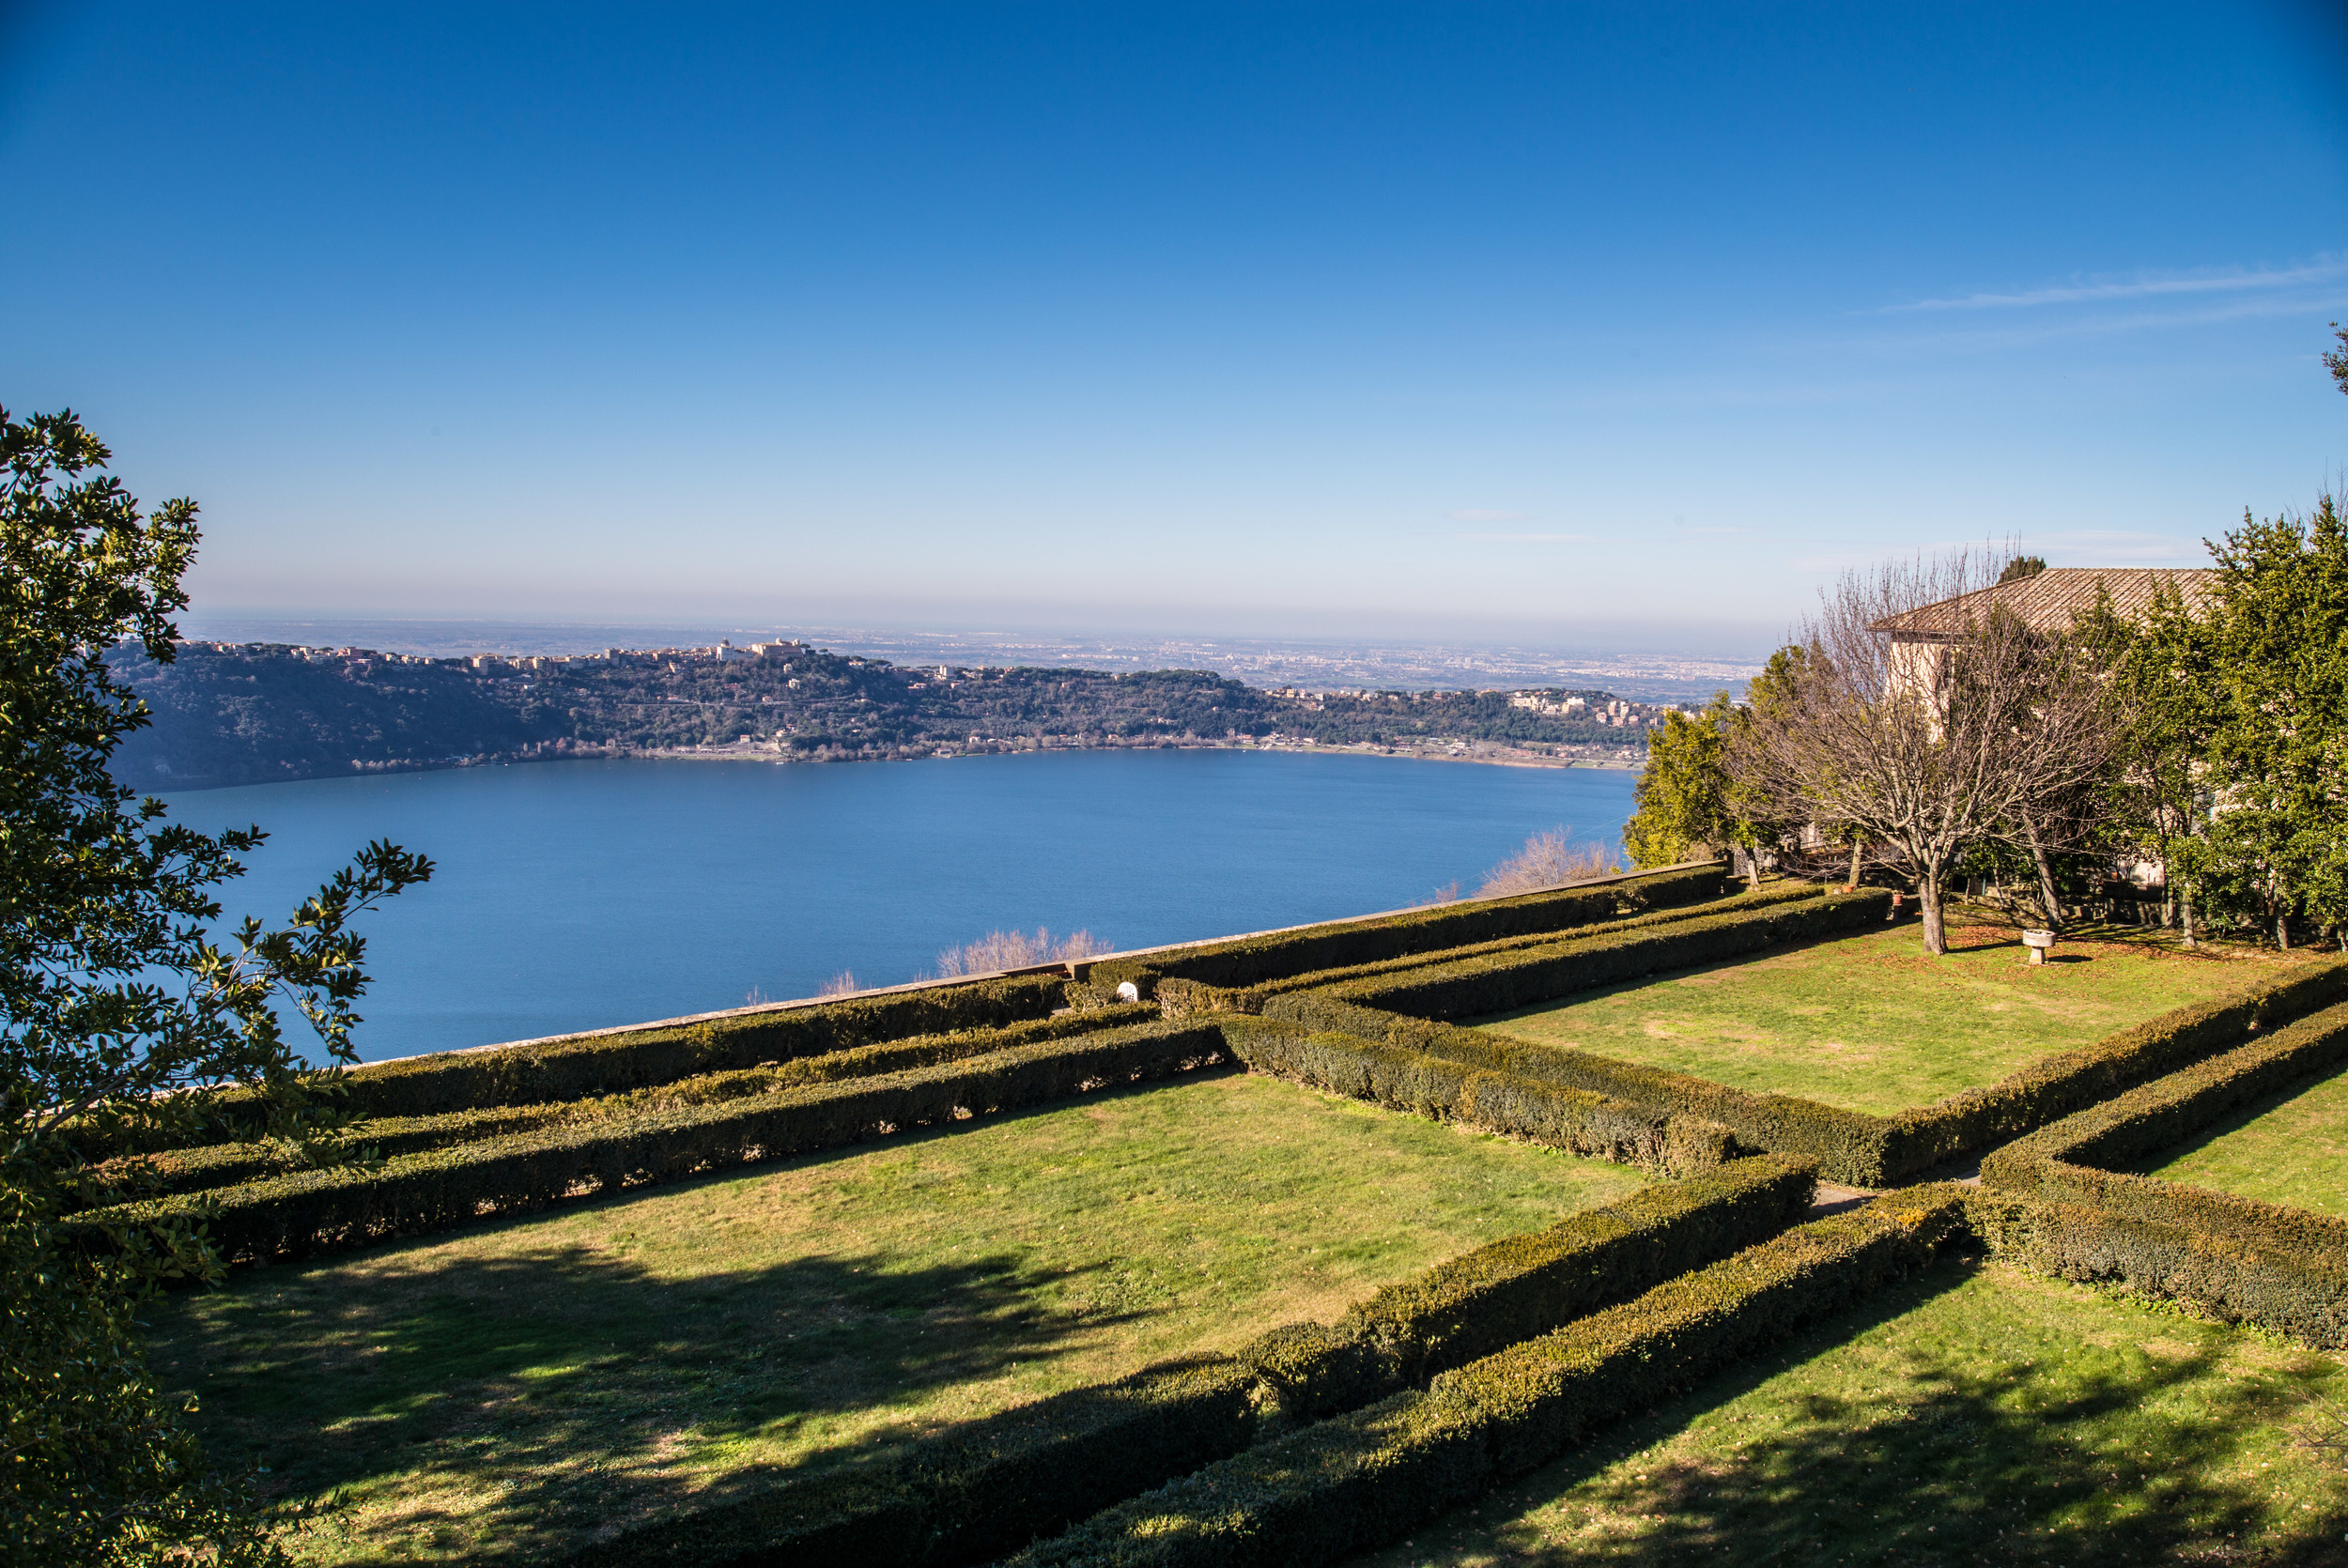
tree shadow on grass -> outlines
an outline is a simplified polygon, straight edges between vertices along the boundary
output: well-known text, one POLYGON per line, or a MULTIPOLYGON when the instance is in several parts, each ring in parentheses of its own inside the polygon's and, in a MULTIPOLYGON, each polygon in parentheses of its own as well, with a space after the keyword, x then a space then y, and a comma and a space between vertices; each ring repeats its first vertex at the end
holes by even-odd
POLYGON ((2272 1483, 2258 1455, 2315 1424, 2314 1376, 2249 1377, 2218 1363, 2231 1330, 2194 1330, 2198 1344, 2148 1338, 2153 1353, 2066 1357, 2043 1343, 2005 1347, 1921 1334, 1861 1348, 1852 1342, 1965 1284, 1978 1266, 1954 1261, 1619 1426, 1561 1461, 1433 1524, 1375 1560, 1379 1564, 1514 1561, 1675 1568, 1687 1563, 1879 1565, 2253 1563, 2297 1568, 2348 1561, 2348 1479, 2335 1454, 2312 1499, 2272 1483), (1823 1358, 1840 1358, 1832 1375, 1798 1379, 1779 1400, 1758 1405, 1751 1398, 1773 1378, 1823 1358))
POLYGON ((344 1494, 320 1527, 337 1555, 391 1560, 437 1552, 536 1557, 576 1543, 614 1514, 716 1500, 752 1478, 716 1483, 689 1471, 734 1445, 790 1453, 796 1470, 870 1461, 949 1420, 972 1414, 952 1391, 1075 1352, 1141 1312, 1072 1311, 1067 1299, 1111 1265, 1041 1270, 1006 1253, 913 1267, 873 1252, 797 1257, 768 1267, 683 1280, 657 1277, 625 1254, 569 1245, 487 1259, 442 1255, 404 1268, 395 1254, 367 1258, 363 1284, 344 1266, 277 1269, 241 1279, 236 1292, 193 1302, 202 1316, 164 1336, 154 1357, 166 1386, 201 1390, 200 1427, 217 1458, 264 1467, 266 1489, 284 1498, 344 1494))

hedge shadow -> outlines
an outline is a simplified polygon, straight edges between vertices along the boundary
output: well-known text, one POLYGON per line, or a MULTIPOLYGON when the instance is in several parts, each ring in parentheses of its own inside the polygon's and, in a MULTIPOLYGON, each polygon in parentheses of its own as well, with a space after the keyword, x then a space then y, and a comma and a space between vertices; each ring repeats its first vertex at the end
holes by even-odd
POLYGON ((2017 1408, 2006 1371, 1955 1366, 1945 1358, 1923 1358, 1910 1368, 1916 1389, 1893 1421, 1861 1401, 1815 1392, 1800 1398, 1793 1421, 1724 1464, 1680 1458, 1629 1475, 1616 1468, 1761 1387, 1788 1368, 1832 1352, 1969 1282, 1981 1264, 1968 1255, 1950 1259, 1604 1433, 1570 1454, 1362 1560, 1366 1568, 1489 1560, 1667 1568, 1700 1561, 1797 1563, 2128 1565, 2159 1561, 2242 1561, 2293 1568, 2348 1560, 2339 1519, 2278 1511, 2252 1471, 2238 1479, 2246 1439, 2278 1418, 2269 1400, 2248 1387, 2214 1378, 2196 1416, 2169 1423, 2162 1452, 2139 1459, 2078 1441, 2083 1424, 2139 1407, 2149 1396, 2195 1382, 2212 1368, 2208 1351, 2163 1362, 2149 1373, 2101 1373, 2056 1413, 2017 1408), (2094 1508, 2117 1493, 2143 1501, 2116 1521, 2094 1508), (1524 1516, 1570 1499, 1566 1518, 1524 1516), (2250 1544, 2278 1525, 2281 1540, 2250 1544))

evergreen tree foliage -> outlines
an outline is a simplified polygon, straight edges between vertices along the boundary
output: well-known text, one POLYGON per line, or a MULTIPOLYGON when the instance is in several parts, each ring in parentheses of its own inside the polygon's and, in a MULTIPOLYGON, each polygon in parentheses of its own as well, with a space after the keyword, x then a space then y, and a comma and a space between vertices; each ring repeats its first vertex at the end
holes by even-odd
POLYGON ((14 421, 0 409, 0 1252, 6 1314, 0 1328, 1 1561, 24 1564, 277 1561, 275 1539, 239 1491, 209 1475, 181 1415, 152 1385, 137 1338, 136 1304, 161 1280, 219 1274, 199 1226, 90 1237, 59 1222, 75 1209, 138 1191, 140 1161, 96 1161, 97 1153, 162 1146, 205 1120, 222 1085, 258 1091, 275 1131, 301 1145, 338 1119, 331 1100, 365 982, 354 914, 429 876, 429 862, 383 842, 370 845, 278 930, 247 919, 224 946, 209 930, 221 913, 210 890, 242 871, 239 856, 263 842, 257 828, 200 835, 114 781, 107 765, 121 739, 147 721, 143 705, 109 674, 106 653, 128 638, 159 661, 171 659, 183 577, 198 540, 193 503, 176 499, 146 515, 104 468, 111 454, 70 412, 14 421), (313 1069, 280 1027, 277 1004, 294 1005, 318 1035, 329 1066, 313 1069))
POLYGON ((2285 943, 2293 917, 2334 932, 2348 925, 2348 534, 2333 497, 2325 495, 2311 515, 2245 521, 2213 550, 2225 583, 2212 629, 2222 682, 2223 721, 2215 730, 2210 755, 2216 779, 2202 873, 2234 910, 2264 914, 2285 943))
POLYGON ((1634 791, 1635 810, 1623 830, 1624 842, 1635 868, 1648 868, 1675 864, 1726 846, 1727 835, 1725 798, 1730 785, 1725 767, 1726 731, 1736 709, 1722 691, 1697 715, 1667 712, 1661 727, 1649 735, 1647 761, 1634 791))
POLYGON ((1732 742, 1751 725, 1753 712, 1772 713, 1788 701, 1804 668, 1805 650, 1798 646, 1780 649, 1750 684, 1745 705, 1720 691, 1696 715, 1667 712, 1660 728, 1649 734, 1647 761, 1634 792, 1635 812, 1624 828, 1624 842, 1636 868, 1670 865, 1705 854, 1744 850, 1748 875, 1758 884, 1758 852, 1779 843, 1788 825, 1772 818, 1758 792, 1740 785, 1728 764, 1732 742))

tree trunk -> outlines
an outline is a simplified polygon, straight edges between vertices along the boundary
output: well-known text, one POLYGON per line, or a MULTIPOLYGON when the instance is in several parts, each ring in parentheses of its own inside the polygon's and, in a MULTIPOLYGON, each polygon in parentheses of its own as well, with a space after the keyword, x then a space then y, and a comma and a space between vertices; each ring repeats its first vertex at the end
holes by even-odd
POLYGON ((1941 871, 1936 868, 1919 873, 1917 880, 1924 943, 1927 951, 1936 956, 1945 956, 1947 948, 1942 905, 1941 871))
POLYGON ((1861 869, 1861 862, 1864 844, 1862 839, 1855 837, 1852 841, 1847 884, 1855 888, 1859 884, 1861 869))
POLYGON ((2179 896, 2183 934, 2183 945, 2188 948, 2197 947, 2197 941, 2194 906, 2190 892, 2179 896))
POLYGON ((2288 928, 2288 916, 2286 912, 2278 911, 2276 917, 2276 932, 2278 949, 2287 952, 2291 950, 2288 928))
POLYGON ((1761 884, 1762 873, 1757 848, 1749 847, 1745 850, 1748 885, 1750 891, 1757 891, 1761 884))
POLYGON ((2059 930, 2061 910, 2049 862, 2032 821, 2025 814, 2023 823, 2038 878, 2040 901, 2047 930, 2059 930))

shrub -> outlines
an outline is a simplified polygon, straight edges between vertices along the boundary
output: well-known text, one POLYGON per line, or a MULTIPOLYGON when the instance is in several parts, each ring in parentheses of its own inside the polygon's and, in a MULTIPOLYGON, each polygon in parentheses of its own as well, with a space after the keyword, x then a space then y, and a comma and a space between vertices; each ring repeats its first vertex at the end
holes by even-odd
POLYGON ((1672 907, 1718 898, 1725 875, 1722 867, 1709 864, 1506 899, 1448 903, 1374 919, 1334 922, 1094 964, 1090 979, 1112 990, 1120 982, 1133 981, 1147 994, 1159 977, 1169 976, 1222 987, 1247 986, 1309 971, 1368 962, 1511 936, 1560 930, 1614 918, 1620 911, 1672 907))
MULTIPOLYGON (((1347 1000, 1349 987, 1279 996, 1265 1003, 1265 1018, 1380 1039, 1480 1069, 1545 1081, 1727 1128, 1739 1146, 1815 1157, 1830 1178, 1863 1187, 1880 1186, 2029 1130, 2218 1050, 2249 1031, 2272 1027, 2348 993, 2348 961, 2334 959, 2228 998, 2187 1005, 2078 1050, 2050 1056, 1986 1087, 1887 1117, 1831 1106, 1798 1097, 1751 1094, 1678 1072, 1510 1039, 1484 1030, 1440 1023, 1347 1000)), ((1669 928, 1650 939, 1668 939, 1669 928)))
MULTIPOLYGON (((408 1154, 532 1129, 618 1119, 681 1106, 713 1104, 813 1084, 834 1082, 963 1060, 1016 1046, 1133 1024, 1159 1016, 1157 1007, 1137 1004, 1046 1018, 994 1029, 919 1037, 733 1071, 706 1074, 619 1095, 524 1106, 492 1107, 415 1117, 388 1117, 360 1123, 336 1141, 336 1148, 382 1156, 408 1154)), ((286 1145, 266 1142, 219 1145, 137 1157, 146 1168, 137 1179, 142 1195, 193 1191, 309 1169, 311 1162, 286 1145)))
POLYGON ((1560 827, 1529 837, 1518 853, 1492 868, 1477 889, 1476 898, 1494 898, 1532 892, 1619 872, 1620 868, 1601 844, 1572 841, 1569 828, 1560 827))
POLYGON ((1816 1167, 1810 1161, 1773 1156, 1743 1161, 1683 1180, 1654 1187, 1539 1230, 1489 1244, 1381 1289, 1332 1325, 1303 1323, 1271 1330, 1238 1352, 1278 1392, 1283 1419, 1315 1420, 1362 1405, 1558 1327, 1599 1307, 1638 1294, 1673 1276, 1772 1237, 1800 1220, 1812 1202, 1816 1167))
POLYGON ((1249 1068, 1353 1098, 1438 1119, 1453 1120, 1549 1146, 1660 1171, 1719 1163, 1727 1152, 1726 1129, 1672 1126, 1676 1117, 1654 1108, 1501 1070, 1488 1070, 1392 1042, 1329 1031, 1309 1034, 1271 1022, 1235 1017, 1224 1022, 1223 1037, 1249 1068))
POLYGON ((1539 947, 1426 965, 1394 975, 1343 982, 1325 989, 1338 999, 1438 1020, 1496 1013, 1661 971, 1686 968, 1773 946, 1882 922, 1890 908, 1890 894, 1876 888, 1746 909, 1632 932, 1600 932, 1539 947))
MULTIPOLYGON (((658 1084, 700 1074, 824 1053, 914 1036, 1004 1025, 1047 1016, 1063 1002, 1064 981, 1047 976, 1024 977, 857 997, 792 1008, 722 1016, 691 1023, 569 1036, 518 1046, 471 1049, 363 1065, 341 1075, 343 1107, 363 1116, 397 1117, 582 1099, 658 1084)), ((231 1088, 214 1098, 210 1142, 230 1142, 255 1135, 250 1092, 231 1088)))
POLYGON ((1386 1543, 1500 1480, 1548 1463, 1599 1423, 1642 1408, 1926 1264, 1962 1222, 1961 1190, 1938 1187, 1892 1194, 1850 1214, 1815 1222, 1550 1333, 1440 1376, 1426 1391, 1410 1391, 1221 1460, 1161 1489, 1120 1504, 1010 1560, 1018 1568, 1222 1568, 1322 1563, 1386 1543))
MULTIPOLYGON (((1304 990, 1321 989, 1345 981, 1552 945, 1559 940, 1555 932, 1546 931, 1309 972, 1244 987, 1214 987, 1198 981, 1169 977, 1156 981, 1154 996, 1170 1016, 1192 1012, 1260 1013, 1271 997, 1304 990)), ((1740 892, 1726 899, 1614 920, 1598 930, 1585 932, 1580 941, 1726 914, 1821 898, 1827 889, 1813 883, 1782 881, 1755 892, 1740 892)))
POLYGON ((1040 926, 1034 932, 994 930, 975 941, 942 950, 937 959, 937 974, 945 977, 978 975, 1088 959, 1111 950, 1110 945, 1082 930, 1056 939, 1048 929, 1040 926))
POLYGON ((2277 1031, 2272 1036, 2135 1089, 2010 1145, 1983 1161, 1985 1192, 2013 1201, 1987 1229, 1996 1243, 2044 1271, 2073 1279, 2117 1279, 2138 1289, 2193 1300, 2229 1319, 2253 1321, 2327 1347, 2348 1347, 2348 1221, 2110 1168, 2139 1161, 2283 1088, 2338 1069, 2348 1061, 2348 1004, 2340 1004, 2277 1031))
POLYGON ((2348 998, 2348 958, 2321 961, 2231 996, 2186 1005, 2080 1049, 2041 1059, 1990 1086, 1959 1093, 1924 1110, 1903 1114, 1887 1153, 1887 1166, 1894 1176, 1923 1169, 1958 1154, 2003 1143, 2224 1050, 2248 1034, 2272 1029, 2348 998))
POLYGON ((1199 1356, 1150 1368, 1114 1383, 1074 1390, 983 1420, 915 1447, 895 1460, 785 1483, 740 1500, 652 1522, 567 1558, 566 1568, 724 1568, 780 1562, 853 1563, 862 1568, 915 1568, 983 1560, 1060 1530, 1104 1506, 1245 1448, 1255 1432, 1255 1375, 1228 1357, 1199 1356))
POLYGON ((1018 1046, 965 1061, 788 1090, 749 1099, 646 1113, 626 1119, 521 1131, 387 1160, 378 1167, 337 1167, 87 1212, 74 1222, 94 1236, 110 1221, 138 1226, 182 1216, 205 1218, 222 1254, 235 1261, 263 1260, 464 1223, 487 1207, 502 1212, 540 1207, 575 1193, 689 1175, 699 1170, 853 1144, 886 1131, 1065 1097, 1097 1085, 1164 1075, 1216 1058, 1225 1047, 1213 1027, 1162 1022, 1062 1041, 1018 1046))

